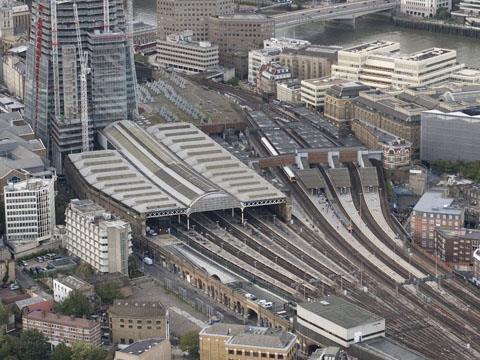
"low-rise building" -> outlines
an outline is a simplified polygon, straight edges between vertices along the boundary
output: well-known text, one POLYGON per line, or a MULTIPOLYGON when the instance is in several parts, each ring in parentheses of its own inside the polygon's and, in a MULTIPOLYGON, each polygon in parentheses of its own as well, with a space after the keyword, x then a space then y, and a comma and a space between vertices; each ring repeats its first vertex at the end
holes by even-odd
POLYGON ((155 42, 157 37, 157 28, 155 25, 147 24, 141 21, 135 21, 133 24, 133 45, 142 45, 155 42))
POLYGON ((322 77, 324 78, 310 79, 301 81, 301 101, 309 108, 313 109, 317 109, 324 108, 326 92, 332 85, 337 84, 344 82, 344 80, 340 80, 329 77, 322 77))
POLYGON ((23 314, 27 314, 36 311, 44 311, 48 312, 52 311, 54 306, 54 302, 53 297, 46 293, 42 291, 37 291, 30 294, 32 296, 15 302, 15 306, 18 311, 23 314))
POLYGON ((157 338, 155 339, 149 339, 136 342, 128 346, 123 349, 116 351, 114 360, 171 360, 172 356, 171 351, 171 345, 169 340, 161 338, 157 338))
POLYGON ((132 344, 136 341, 164 337, 166 333, 165 312, 163 305, 157 302, 144 302, 125 300, 115 300, 113 304, 108 310, 109 324, 112 335, 112 341, 117 344, 132 344))
POLYGON ((373 126, 361 120, 354 120, 352 123, 352 131, 359 140, 370 150, 383 150, 383 164, 385 169, 391 170, 410 165, 412 148, 412 144, 407 140, 399 138, 388 132, 373 126))
POLYGON ((385 319, 356 305, 334 295, 330 295, 311 302, 305 302, 297 305, 297 332, 311 339, 320 343, 333 342, 344 347, 348 347, 353 344, 376 338, 385 337, 385 319))
POLYGON ((124 274, 128 274, 128 258, 131 253, 131 228, 129 223, 116 218, 102 207, 90 200, 83 200, 73 199, 65 212, 66 230, 65 243, 68 251, 90 265, 98 272, 103 273, 119 272, 124 274))
POLYGON ((296 79, 292 79, 287 81, 277 83, 277 100, 290 104, 297 105, 301 104, 301 88, 300 81, 296 79))
POLYGON ((264 65, 259 69, 257 76, 256 86, 258 91, 263 94, 268 95, 276 96, 277 84, 291 78, 291 75, 288 68, 282 66, 278 63, 271 63, 264 65))
POLYGON ((68 345, 81 341, 93 346, 100 346, 101 342, 101 332, 100 323, 93 320, 89 320, 82 318, 76 318, 72 316, 67 316, 45 311, 34 311, 24 315, 22 320, 23 326, 23 330, 37 330, 46 336, 51 344, 55 346, 62 342, 68 345))
POLYGON ((197 42, 193 41, 193 32, 190 30, 186 30, 180 33, 168 35, 165 40, 159 40, 157 43, 157 51, 156 60, 162 67, 170 68, 189 73, 194 73, 203 72, 218 67, 219 63, 218 45, 213 45, 207 41, 201 41, 197 42))
POLYGON ((16 256, 31 251, 37 247, 45 245, 52 240, 55 226, 55 183, 56 177, 50 178, 28 178, 27 180, 14 183, 10 182, 4 189, 5 220, 7 241, 9 246, 16 256))
POLYGON ((273 49, 273 48, 281 50, 288 49, 301 49, 311 45, 310 41, 297 39, 293 38, 281 37, 279 38, 275 38, 265 39, 263 42, 263 48, 266 49, 273 49))
POLYGON ((474 262, 473 252, 480 247, 480 230, 464 229, 466 228, 456 229, 452 229, 437 227, 435 231, 437 251, 437 255, 444 261, 455 266, 457 268, 461 270, 469 270, 474 262))
POLYGON ((453 10, 452 9, 452 0, 400 0, 400 11, 404 14, 411 16, 423 18, 432 18, 436 16, 437 12, 441 7, 449 11, 453 10))
POLYGON ((200 360, 215 360, 242 359, 260 358, 282 360, 291 360, 296 358, 296 343, 297 337, 292 333, 277 329, 262 327, 256 327, 244 325, 228 324, 217 323, 201 330, 199 334, 200 354, 200 360))
POLYGON ((78 290, 86 296, 91 296, 94 292, 94 286, 74 276, 69 275, 63 277, 54 279, 53 282, 54 300, 57 302, 63 302, 70 294, 74 290, 78 290))
POLYGON ((10 94, 23 99, 24 95, 25 71, 25 61, 24 57, 20 56, 15 52, 9 50, 3 57, 3 83, 7 88, 10 94))
POLYGON ((480 286, 480 248, 478 248, 474 251, 473 256, 473 279, 474 283, 478 286, 480 286))
POLYGON ((453 198, 446 198, 442 192, 434 191, 424 193, 413 209, 410 219, 410 224, 411 234, 416 243, 428 251, 433 252, 435 245, 435 229, 438 227, 457 230, 463 228, 464 222, 464 208, 455 205, 453 198))
POLYGON ((284 66, 288 67, 293 77, 302 80, 320 78, 330 76, 331 72, 331 66, 337 62, 337 54, 341 47, 335 46, 330 46, 312 45, 298 49, 290 48, 285 48, 280 55, 280 63, 284 66))
POLYGON ((261 67, 270 63, 279 62, 281 50, 274 48, 268 48, 266 49, 261 49, 253 50, 249 51, 248 56, 248 81, 251 85, 255 85, 256 83, 258 73, 261 67))

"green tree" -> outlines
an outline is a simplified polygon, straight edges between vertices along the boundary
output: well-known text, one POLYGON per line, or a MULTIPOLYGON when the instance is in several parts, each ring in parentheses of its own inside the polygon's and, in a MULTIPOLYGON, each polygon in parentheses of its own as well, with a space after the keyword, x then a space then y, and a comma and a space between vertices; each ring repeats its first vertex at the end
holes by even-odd
POLYGON ((189 331, 181 336, 179 345, 181 350, 185 352, 186 352, 190 353, 188 354, 194 357, 198 357, 199 353, 199 337, 198 332, 194 331, 189 331))
POLYGON ((238 86, 239 82, 239 79, 238 78, 234 76, 234 78, 233 76, 230 80, 229 79, 226 83, 233 86, 238 86))
POLYGON ((130 278, 132 278, 138 276, 140 273, 139 266, 138 268, 138 263, 136 260, 134 255, 133 254, 128 257, 128 273, 130 278))
POLYGON ((91 278, 94 274, 94 271, 92 267, 87 263, 82 262, 77 268, 76 271, 78 274, 87 279, 91 278))
POLYGON ((11 360, 18 360, 18 358, 15 351, 14 345, 14 341, 11 340, 14 339, 14 338, 5 334, 1 334, 0 337, 0 359, 11 360))
POLYGON ((94 347, 84 342, 77 342, 72 345, 72 355, 70 360, 106 360, 109 354, 107 350, 100 348, 94 347))
POLYGON ((72 349, 64 344, 65 343, 61 343, 56 346, 52 352, 51 356, 51 360, 71 360, 72 354, 72 349))
POLYGON ((101 298, 103 304, 112 304, 114 300, 118 298, 122 298, 122 295, 120 291, 120 287, 118 283, 116 282, 108 282, 110 283, 105 283, 97 285, 96 291, 97 295, 101 298))
POLYGON ((437 9, 435 16, 435 18, 442 20, 446 20, 450 18, 451 16, 451 15, 447 8, 441 7, 437 9))
POLYGON ((0 327, 4 325, 7 325, 8 321, 9 313, 8 309, 0 302, 0 327))
POLYGON ((76 317, 90 316, 93 311, 93 305, 85 295, 78 290, 73 290, 69 295, 63 302, 56 305, 56 311, 57 311, 65 315, 72 315, 76 317))
POLYGON ((20 360, 30 360, 49 359, 51 350, 51 345, 47 342, 47 338, 43 334, 36 330, 27 330, 22 332, 18 343, 16 346, 16 354, 20 360))

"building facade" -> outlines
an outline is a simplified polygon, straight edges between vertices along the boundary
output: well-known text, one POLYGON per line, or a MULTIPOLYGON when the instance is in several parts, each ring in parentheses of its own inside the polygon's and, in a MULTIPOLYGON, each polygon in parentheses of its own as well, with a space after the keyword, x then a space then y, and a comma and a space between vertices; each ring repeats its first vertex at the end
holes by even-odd
POLYGON ((240 78, 246 78, 248 75, 248 52, 252 49, 256 49, 261 48, 264 40, 272 37, 274 33, 274 20, 262 14, 234 14, 236 15, 210 17, 208 32, 210 41, 214 44, 219 46, 219 59, 220 65, 227 67, 234 67, 236 72, 236 76, 240 78))
POLYGON ((453 198, 447 198, 440 192, 426 192, 417 203, 413 209, 410 219, 410 224, 411 234, 415 242, 428 251, 433 252, 435 248, 435 229, 441 227, 447 229, 459 230, 464 226, 464 209, 460 207, 456 207, 453 198))
POLYGON ((277 83, 277 100, 285 103, 297 105, 301 104, 301 87, 300 82, 296 79, 292 79, 288 81, 277 83))
POLYGON ((304 80, 301 81, 301 102, 305 104, 306 107, 313 109, 317 109, 324 108, 325 102, 326 91, 333 85, 344 81, 342 80, 337 80, 330 77, 325 77, 323 78, 304 80))
POLYGON ((476 108, 452 112, 446 112, 438 110, 433 110, 422 112, 421 117, 421 133, 420 156, 421 160, 429 161, 436 160, 467 161, 476 161, 480 160, 480 142, 478 141, 480 134, 480 107, 476 108))
POLYGON ((3 82, 6 87, 11 94, 22 99, 24 98, 25 69, 25 64, 24 59, 17 55, 8 53, 3 56, 3 82))
POLYGON ((218 67, 219 63, 218 46, 214 45, 207 41, 203 41, 197 42, 193 41, 193 33, 190 29, 180 33, 167 35, 166 40, 159 40, 157 43, 157 51, 156 60, 161 66, 189 73, 196 73, 201 72, 218 67))
POLYGON ((151 339, 139 341, 132 344, 123 349, 116 351, 114 360, 172 360, 171 347, 170 340, 159 338, 155 339, 151 339))
POLYGON ((276 96, 277 84, 283 81, 285 81, 291 78, 291 75, 288 68, 282 66, 278 63, 271 63, 264 65, 258 70, 257 76, 256 87, 259 92, 263 94, 269 95, 276 96))
POLYGON ((55 346, 63 342, 67 345, 71 345, 76 342, 81 341, 93 346, 101 346, 101 334, 100 323, 95 321, 52 313, 44 311, 33 311, 23 316, 22 320, 23 326, 23 330, 37 330, 46 336, 51 344, 55 346))
POLYGON ((108 310, 109 324, 112 335, 112 342, 118 344, 132 344, 137 341, 155 338, 164 337, 166 333, 165 313, 165 309, 162 304, 155 302, 140 302, 124 300, 115 300, 113 304, 108 310))
POLYGON ((31 245, 34 248, 52 239, 55 225, 55 178, 45 179, 35 178, 31 178, 24 181, 13 183, 9 183, 4 189, 5 220, 7 241, 12 245, 17 244, 31 245))
POLYGON ((200 360, 218 360, 259 358, 281 360, 291 360, 296 359, 296 343, 297 337, 292 333, 277 329, 262 327, 255 327, 243 325, 218 323, 203 329, 199 332, 200 356, 200 360))
POLYGON ((262 66, 274 62, 279 62, 280 58, 280 54, 281 50, 274 48, 269 48, 263 49, 252 50, 248 52, 248 82, 252 85, 256 85, 256 83, 258 72, 262 66))
POLYGON ((459 269, 466 270, 470 269, 474 262, 473 252, 480 247, 480 230, 475 230, 462 228, 457 230, 447 229, 438 226, 435 230, 437 253, 443 261, 453 265, 459 269))
POLYGON ((186 30, 193 30, 193 39, 196 41, 209 41, 209 17, 214 16, 224 16, 233 15, 235 8, 235 4, 234 0, 157 0, 157 18, 158 40, 164 40, 170 34, 179 33, 186 30))
POLYGON ((74 199, 70 204, 65 213, 66 229, 65 243, 68 251, 90 265, 97 271, 101 273, 108 273, 119 272, 124 274, 128 274, 128 258, 131 253, 131 229, 130 224, 122 220, 115 218, 103 208, 90 200, 82 200, 74 199))
MULTIPOLYGON (((58 57, 54 57, 55 44, 51 21, 51 0, 33 0, 32 5, 32 17, 37 20, 32 23, 26 61, 25 100, 25 118, 32 126, 35 132, 52 152, 54 156, 63 158, 54 165, 61 174, 64 153, 73 153, 81 150, 76 141, 69 143, 68 138, 64 138, 62 145, 53 146, 50 130, 54 121, 58 128, 67 127, 73 122, 80 120, 80 71, 76 28, 72 23, 74 12, 72 2, 56 2, 57 24, 58 57)), ((103 2, 98 0, 76 0, 81 31, 82 48, 88 55, 90 72, 87 76, 88 114, 93 126, 92 130, 97 131, 110 122, 126 119, 131 119, 137 108, 134 77, 133 51, 126 35, 126 25, 122 0, 109 1, 109 14, 110 28, 104 30, 103 2)))
POLYGON ((431 18, 436 16, 437 11, 441 8, 451 11, 452 9, 452 0, 419 0, 421 1, 413 0, 400 0, 400 9, 402 13, 408 15, 418 17, 427 18, 431 18))
POLYGON ((87 296, 94 294, 94 286, 80 279, 70 275, 64 277, 53 279, 53 284, 54 298, 55 302, 63 302, 70 294, 74 290, 78 290, 83 294, 87 296))

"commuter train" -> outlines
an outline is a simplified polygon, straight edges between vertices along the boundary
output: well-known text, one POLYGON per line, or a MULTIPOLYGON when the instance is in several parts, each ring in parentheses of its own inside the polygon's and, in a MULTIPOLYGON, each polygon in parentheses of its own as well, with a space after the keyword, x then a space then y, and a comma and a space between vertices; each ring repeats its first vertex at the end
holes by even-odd
MULTIPOLYGON (((278 156, 279 154, 278 152, 266 137, 261 137, 261 141, 263 145, 271 156, 278 156)), ((283 166, 282 169, 285 174, 291 182, 296 182, 296 177, 292 169, 288 166, 283 166)))

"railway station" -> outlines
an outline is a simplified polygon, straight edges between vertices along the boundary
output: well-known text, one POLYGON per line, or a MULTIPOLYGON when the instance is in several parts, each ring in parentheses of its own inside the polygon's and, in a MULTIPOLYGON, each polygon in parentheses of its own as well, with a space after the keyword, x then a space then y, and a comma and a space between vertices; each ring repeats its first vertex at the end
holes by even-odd
POLYGON ((218 210, 239 210, 243 222, 244 210, 249 207, 272 206, 281 218, 286 220, 290 217, 286 196, 279 190, 193 125, 186 123, 162 124, 152 126, 146 131, 136 124, 128 121, 122 121, 111 124, 103 130, 100 141, 104 149, 77 154, 70 154, 66 164, 66 172, 74 184, 77 194, 96 201, 110 211, 116 212, 131 223, 134 234, 146 235, 147 228, 154 226, 168 229, 174 219, 179 222, 184 221, 189 229, 191 214, 218 210))

